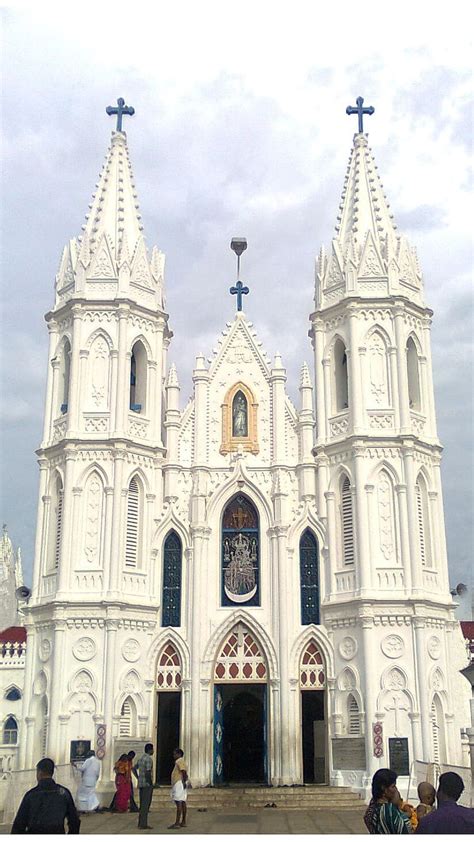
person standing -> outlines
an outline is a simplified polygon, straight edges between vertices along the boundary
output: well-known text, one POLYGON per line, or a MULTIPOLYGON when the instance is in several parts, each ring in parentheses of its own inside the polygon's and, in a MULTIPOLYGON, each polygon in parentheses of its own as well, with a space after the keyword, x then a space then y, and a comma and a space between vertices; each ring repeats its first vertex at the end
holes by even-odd
POLYGON ((370 834, 405 834, 413 832, 409 816, 400 809, 401 803, 401 798, 396 786, 397 774, 389 769, 379 769, 374 775, 372 781, 372 798, 364 815, 364 821, 370 834))
POLYGON ((167 829, 186 828, 187 802, 187 783, 188 779, 186 763, 184 759, 184 753, 180 748, 176 748, 173 753, 173 758, 175 762, 171 777, 171 799, 176 805, 176 822, 167 829))
POLYGON ((44 758, 37 763, 36 770, 37 786, 28 791, 23 798, 13 823, 11 831, 12 834, 64 834, 64 822, 67 821, 69 834, 79 834, 80 820, 70 790, 56 783, 53 778, 54 770, 54 761, 48 758, 44 758))
POLYGON ((438 785, 437 795, 438 809, 421 818, 416 833, 421 834, 444 834, 449 835, 474 834, 474 809, 456 804, 464 789, 464 782, 458 774, 453 772, 447 772, 440 775, 438 785))
POLYGON ((138 780, 138 776, 135 770, 134 765, 134 760, 136 753, 132 750, 127 754, 129 768, 130 790, 130 799, 129 812, 135 813, 139 811, 134 797, 133 776, 135 776, 138 780))
POLYGON ((96 791, 96 787, 101 768, 100 762, 96 756, 94 750, 90 750, 87 754, 81 769, 81 782, 78 789, 77 796, 78 809, 82 812, 90 812, 95 811, 99 808, 100 804, 96 791))
POLYGON ((141 829, 152 829, 148 824, 148 814, 151 804, 153 792, 153 762, 152 757, 154 750, 152 743, 147 743, 144 748, 144 752, 134 768, 138 773, 139 805, 138 827, 141 829))

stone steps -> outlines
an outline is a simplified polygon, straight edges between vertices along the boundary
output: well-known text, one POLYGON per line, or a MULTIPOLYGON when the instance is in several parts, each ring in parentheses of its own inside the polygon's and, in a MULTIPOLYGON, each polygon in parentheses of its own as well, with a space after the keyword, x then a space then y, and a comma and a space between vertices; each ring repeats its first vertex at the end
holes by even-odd
MULTIPOLYGON (((188 806, 197 809, 212 809, 216 810, 225 809, 239 810, 264 808, 269 804, 275 803, 279 809, 341 809, 346 810, 365 809, 364 802, 348 788, 336 787, 311 787, 303 786, 299 787, 254 787, 198 788, 190 790, 188 794, 188 806)), ((159 809, 170 804, 170 788, 160 788, 154 789, 153 804, 153 809, 159 809)))

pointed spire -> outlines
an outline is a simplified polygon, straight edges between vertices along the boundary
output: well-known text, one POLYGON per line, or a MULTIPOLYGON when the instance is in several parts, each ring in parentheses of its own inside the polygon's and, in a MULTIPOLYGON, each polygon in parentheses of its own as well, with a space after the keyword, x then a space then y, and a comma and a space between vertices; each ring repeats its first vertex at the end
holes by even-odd
POLYGON ((172 363, 169 370, 166 384, 166 388, 171 387, 178 387, 179 389, 179 384, 176 367, 174 363, 172 363))
POLYGON ((113 132, 111 142, 99 180, 84 230, 89 240, 93 252, 105 234, 111 247, 113 258, 118 262, 122 240, 125 234, 129 249, 134 250, 143 229, 128 151, 126 132, 113 132))
POLYGON ((384 237, 392 239, 396 237, 396 227, 377 171, 377 167, 369 147, 366 134, 355 134, 353 145, 341 198, 340 213, 336 227, 336 238, 344 255, 351 246, 353 234, 360 246, 364 242, 369 231, 377 244, 384 237))
POLYGON ((312 385, 310 375, 309 368, 306 362, 303 362, 301 370, 300 379, 300 387, 299 385, 300 390, 306 388, 312 388, 312 385))

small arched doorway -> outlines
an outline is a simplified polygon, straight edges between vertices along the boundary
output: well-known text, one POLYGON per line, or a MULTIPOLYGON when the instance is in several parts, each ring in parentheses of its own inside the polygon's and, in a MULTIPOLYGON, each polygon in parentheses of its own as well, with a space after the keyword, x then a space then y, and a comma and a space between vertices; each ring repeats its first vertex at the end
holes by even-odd
POLYGON ((180 656, 173 644, 169 641, 161 651, 158 659, 157 680, 157 728, 156 732, 157 744, 156 771, 156 784, 168 786, 174 764, 173 755, 174 749, 180 745, 181 695, 182 669, 180 656))
POLYGON ((303 777, 303 783, 310 783, 323 784, 327 782, 327 738, 326 715, 326 675, 323 657, 315 640, 311 639, 307 644, 302 652, 299 669, 299 680, 301 700, 302 742, 303 777))
POLYGON ((252 633, 242 622, 233 628, 219 648, 214 670, 213 767, 213 784, 217 785, 246 783, 263 784, 267 782, 267 690, 268 668, 260 646, 252 633))

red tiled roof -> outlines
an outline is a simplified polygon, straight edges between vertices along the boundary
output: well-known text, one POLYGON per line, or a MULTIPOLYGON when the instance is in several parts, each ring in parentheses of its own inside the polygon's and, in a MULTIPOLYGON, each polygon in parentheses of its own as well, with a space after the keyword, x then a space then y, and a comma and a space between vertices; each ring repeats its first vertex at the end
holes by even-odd
POLYGON ((474 621, 461 621, 460 623, 462 631, 464 637, 470 640, 474 640, 474 621))
POLYGON ((22 643, 26 642, 27 637, 25 628, 18 626, 14 626, 6 629, 0 632, 0 643, 16 643, 14 642, 22 643))

